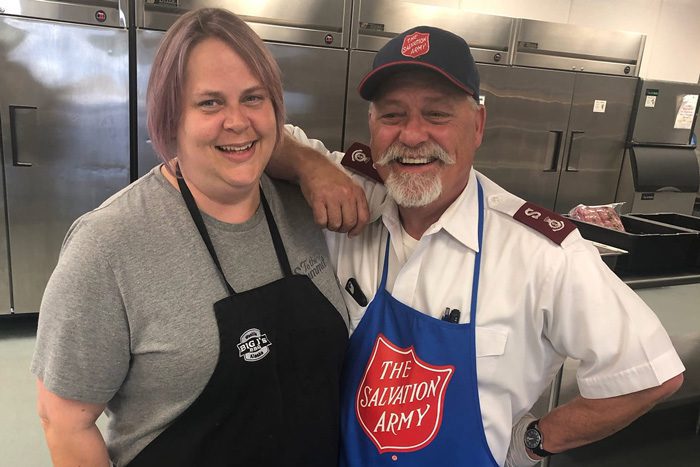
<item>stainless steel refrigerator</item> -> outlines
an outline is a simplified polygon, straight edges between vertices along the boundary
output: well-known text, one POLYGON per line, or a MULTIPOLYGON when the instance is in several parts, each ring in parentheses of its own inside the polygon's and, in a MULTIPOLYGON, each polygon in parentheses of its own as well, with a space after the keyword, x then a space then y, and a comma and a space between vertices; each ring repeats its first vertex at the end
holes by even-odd
POLYGON ((507 69, 481 66, 487 112, 487 126, 483 145, 477 154, 476 167, 511 191, 528 200, 559 212, 566 212, 577 204, 597 205, 613 202, 621 168, 627 131, 637 83, 638 66, 644 48, 645 36, 635 33, 596 30, 577 26, 521 19, 517 21, 512 44, 512 66, 507 69))
POLYGON ((361 77, 369 70, 376 51, 392 37, 408 28, 423 24, 441 27, 459 34, 469 43, 481 75, 481 92, 487 115, 484 141, 476 156, 475 167, 510 191, 530 201, 564 213, 577 204, 599 204, 613 202, 620 173, 628 124, 634 99, 638 68, 646 37, 636 33, 600 31, 568 25, 476 14, 453 9, 399 2, 394 0, 359 0, 355 8, 348 86, 345 147, 354 141, 368 141, 366 105, 355 92, 361 77))
POLYGON ((62 240, 69 226, 78 216, 97 206, 109 196, 129 183, 128 42, 123 3, 117 0, 78 1, 2 0, 0 5, 0 105, 2 172, 2 210, 0 234, 0 313, 37 312, 46 282, 56 263, 62 240))
POLYGON ((558 212, 567 212, 577 204, 596 205, 614 202, 624 151, 625 140, 637 79, 631 78, 518 67, 497 68, 482 64, 479 68, 483 82, 482 90, 487 108, 487 122, 483 143, 476 156, 475 167, 510 191, 528 200, 558 212))
POLYGON ((166 31, 180 15, 189 10, 207 6, 227 8, 242 17, 265 42, 282 70, 287 121, 303 128, 309 136, 322 140, 330 149, 341 150, 345 91, 348 61, 348 48, 351 0, 301 0, 292 6, 287 0, 271 0, 264 2, 253 0, 179 0, 177 9, 164 2, 156 3, 152 0, 136 0, 137 121, 138 175, 143 175, 159 162, 149 143, 147 131, 145 98, 150 68, 158 46, 166 31))

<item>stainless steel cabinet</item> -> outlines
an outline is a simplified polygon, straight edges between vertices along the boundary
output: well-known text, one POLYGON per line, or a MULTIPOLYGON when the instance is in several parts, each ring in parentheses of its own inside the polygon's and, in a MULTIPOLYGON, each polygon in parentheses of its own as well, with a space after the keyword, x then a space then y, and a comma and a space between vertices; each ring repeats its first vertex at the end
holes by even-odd
POLYGON ((527 200, 551 209, 554 205, 559 181, 559 174, 570 112, 574 83, 574 74, 565 72, 523 68, 518 69, 483 64, 478 66, 481 77, 481 89, 487 112, 485 134, 481 147, 477 152, 475 163, 476 168, 513 193, 527 200))
POLYGON ((632 78, 578 73, 576 74, 567 142, 563 156, 556 201, 554 209, 558 212, 567 212, 579 203, 590 205, 608 204, 614 201, 624 153, 624 146, 638 79, 632 78))
POLYGON ((86 25, 10 16, 0 16, 0 118, 2 129, 3 184, 7 242, 1 242, 8 245, 7 258, 0 258, 0 312, 36 312, 47 280, 56 263, 62 240, 69 226, 77 217, 95 207, 129 182, 128 47, 126 29, 86 25))
MULTIPOLYGON (((242 0, 231 0, 223 6, 240 15, 263 38, 279 65, 282 72, 287 121, 303 128, 310 137, 322 140, 331 150, 341 150, 346 81, 348 62, 348 39, 350 0, 305 0, 289 10, 286 1, 254 2, 242 0)), ((136 34, 137 68, 137 94, 138 174, 143 175, 159 162, 148 141, 145 98, 150 68, 158 46, 166 31, 184 10, 207 6, 222 6, 210 0, 183 0, 180 4, 180 9, 175 10, 165 5, 157 5, 138 0, 136 4, 137 28, 136 34)))
POLYGON ((469 43, 481 74, 481 93, 485 100, 487 115, 484 141, 476 156, 475 167, 507 189, 527 200, 561 212, 567 211, 578 203, 597 204, 613 202, 623 159, 625 138, 634 97, 638 68, 646 37, 636 33, 596 30, 577 26, 476 14, 454 9, 408 3, 395 0, 358 1, 354 5, 354 28, 352 33, 344 137, 344 146, 356 141, 368 142, 367 105, 357 94, 356 88, 364 74, 370 70, 376 50, 401 31, 422 24, 446 28, 461 36, 469 43))
POLYGON ((622 77, 529 68, 479 65, 487 113, 486 131, 483 144, 477 153, 475 167, 509 190, 523 198, 559 212, 565 212, 579 203, 593 205, 613 202, 622 163, 625 138, 632 107, 637 79, 622 77))
POLYGON ((377 52, 352 50, 350 53, 350 60, 348 76, 348 86, 346 98, 346 113, 343 144, 345 148, 349 147, 353 142, 361 142, 369 145, 370 137, 368 126, 368 114, 369 104, 358 95, 357 88, 363 76, 371 70, 373 60, 377 52))
MULTIPOLYGON (((267 46, 277 61, 282 72, 287 121, 304 129, 310 137, 321 140, 332 150, 341 150, 345 85, 345 78, 347 71, 347 50, 296 45, 268 43, 267 46)), ((137 31, 138 79, 138 168, 139 176, 146 173, 159 162, 149 143, 146 125, 146 92, 151 65, 158 46, 165 33, 158 31, 137 31)))

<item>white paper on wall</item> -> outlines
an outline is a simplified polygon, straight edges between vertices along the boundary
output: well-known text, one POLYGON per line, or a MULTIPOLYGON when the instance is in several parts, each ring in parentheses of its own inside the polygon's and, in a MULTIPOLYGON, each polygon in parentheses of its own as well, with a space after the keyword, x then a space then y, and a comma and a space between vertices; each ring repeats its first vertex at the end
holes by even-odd
POLYGON ((698 95, 694 95, 684 95, 677 113, 675 122, 674 129, 691 129, 698 102, 698 95))

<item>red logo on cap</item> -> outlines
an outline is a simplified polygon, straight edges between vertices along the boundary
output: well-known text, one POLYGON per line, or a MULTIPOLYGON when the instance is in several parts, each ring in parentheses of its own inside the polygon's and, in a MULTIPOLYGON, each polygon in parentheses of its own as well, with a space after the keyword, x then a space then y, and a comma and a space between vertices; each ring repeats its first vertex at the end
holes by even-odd
POLYGON ((429 33, 416 32, 405 37, 403 43, 401 51, 402 55, 412 58, 416 58, 426 54, 430 51, 429 33))
POLYGON ((443 413, 445 392, 454 370, 452 365, 441 366, 428 364, 417 356, 412 346, 405 349, 397 347, 384 336, 379 334, 356 395, 356 415, 360 424, 380 453, 389 452, 408 452, 420 450, 432 442, 440 429, 443 413))

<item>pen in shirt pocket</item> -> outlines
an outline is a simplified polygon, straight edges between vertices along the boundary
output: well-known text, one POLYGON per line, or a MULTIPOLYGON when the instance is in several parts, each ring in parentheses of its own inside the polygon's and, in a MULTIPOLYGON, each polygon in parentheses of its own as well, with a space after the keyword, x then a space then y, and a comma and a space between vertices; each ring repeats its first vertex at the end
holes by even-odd
POLYGON ((368 302, 366 297, 360 287, 355 278, 351 278, 346 282, 345 289, 359 305, 363 307, 367 306, 368 302))
POLYGON ((460 310, 456 309, 451 309, 448 307, 446 307, 441 320, 446 321, 452 323, 458 324, 460 319, 461 314, 460 310))

